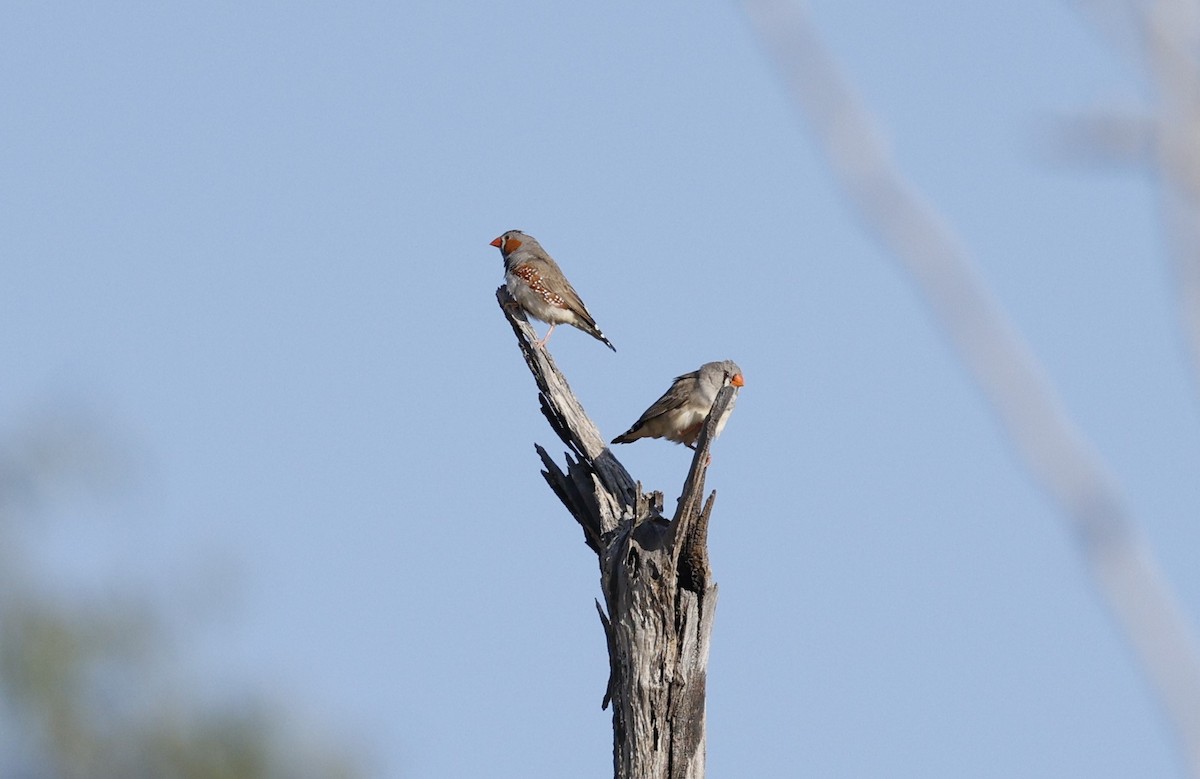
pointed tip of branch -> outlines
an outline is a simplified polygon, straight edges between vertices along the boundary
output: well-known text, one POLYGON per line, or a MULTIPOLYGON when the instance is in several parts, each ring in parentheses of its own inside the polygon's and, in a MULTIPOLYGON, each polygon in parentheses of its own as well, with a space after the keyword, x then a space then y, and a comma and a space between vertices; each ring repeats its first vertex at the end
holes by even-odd
POLYGON ((672 523, 670 544, 677 545, 681 537, 686 537, 689 531, 688 526, 700 509, 700 504, 705 486, 705 477, 711 459, 710 454, 718 424, 736 395, 736 388, 727 385, 719 392, 705 421, 697 441, 690 469, 680 496, 672 523))

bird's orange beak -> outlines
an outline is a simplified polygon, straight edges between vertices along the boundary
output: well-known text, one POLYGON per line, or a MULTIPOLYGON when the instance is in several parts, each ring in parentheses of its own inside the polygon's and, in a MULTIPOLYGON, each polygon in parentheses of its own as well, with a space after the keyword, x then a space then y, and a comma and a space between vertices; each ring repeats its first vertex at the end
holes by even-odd
POLYGON ((501 248, 503 243, 502 237, 498 237, 491 241, 489 245, 499 248, 501 248))
POLYGON ((734 375, 730 381, 731 385, 737 387, 744 387, 744 380, 742 374, 738 374, 734 375))

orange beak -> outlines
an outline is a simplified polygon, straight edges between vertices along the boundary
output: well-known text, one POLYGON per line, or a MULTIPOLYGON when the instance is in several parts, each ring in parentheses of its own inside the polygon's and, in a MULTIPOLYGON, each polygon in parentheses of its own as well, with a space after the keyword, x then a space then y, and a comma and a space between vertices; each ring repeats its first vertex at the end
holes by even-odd
POLYGON ((501 248, 503 243, 502 237, 498 237, 491 241, 489 245, 499 248, 501 248))
POLYGON ((737 387, 744 387, 744 380, 742 374, 739 373, 733 376, 730 381, 731 385, 737 387))

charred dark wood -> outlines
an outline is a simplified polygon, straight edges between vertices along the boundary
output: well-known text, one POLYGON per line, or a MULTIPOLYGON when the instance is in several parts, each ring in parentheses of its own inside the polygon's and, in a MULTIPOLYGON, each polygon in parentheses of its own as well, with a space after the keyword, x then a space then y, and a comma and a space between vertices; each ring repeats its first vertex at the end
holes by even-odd
POLYGON ((538 387, 540 406, 552 429, 569 449, 562 468, 541 445, 536 445, 547 483, 584 531, 585 542, 598 556, 605 607, 597 603, 610 657, 610 677, 601 705, 613 705, 614 772, 617 779, 702 779, 705 768, 705 698, 706 670, 718 591, 709 566, 707 535, 716 492, 704 499, 705 481, 715 424, 734 397, 732 386, 721 390, 701 432, 674 516, 663 517, 661 492, 645 493, 614 455, 578 401, 547 350, 537 346, 535 333, 503 286, 496 294, 538 387))

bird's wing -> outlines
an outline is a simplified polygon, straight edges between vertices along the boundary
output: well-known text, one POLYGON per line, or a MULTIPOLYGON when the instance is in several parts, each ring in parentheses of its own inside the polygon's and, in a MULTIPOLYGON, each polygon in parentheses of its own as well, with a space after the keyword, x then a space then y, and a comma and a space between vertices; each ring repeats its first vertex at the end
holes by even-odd
POLYGON ((596 324, 579 295, 561 271, 546 259, 535 257, 512 265, 511 272, 525 281, 532 290, 539 295, 550 305, 571 311, 578 316, 590 327, 596 329, 596 324), (548 277, 554 281, 547 282, 548 277))
POLYGON ((567 307, 567 301, 558 291, 551 288, 546 282, 536 263, 532 262, 525 262, 512 265, 510 272, 524 281, 532 291, 538 295, 551 305, 563 308, 567 307))
POLYGON ((695 389, 695 384, 698 378, 698 370, 676 377, 670 388, 641 415, 631 428, 631 430, 636 430, 650 420, 669 412, 683 407, 687 402, 690 395, 695 389))
POLYGON ((576 314, 590 329, 598 331, 596 323, 594 319, 578 294, 569 282, 564 276, 562 279, 562 287, 560 296, 562 301, 561 305, 576 314))

